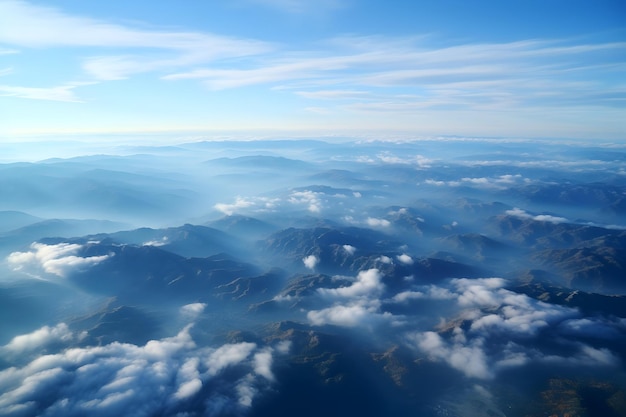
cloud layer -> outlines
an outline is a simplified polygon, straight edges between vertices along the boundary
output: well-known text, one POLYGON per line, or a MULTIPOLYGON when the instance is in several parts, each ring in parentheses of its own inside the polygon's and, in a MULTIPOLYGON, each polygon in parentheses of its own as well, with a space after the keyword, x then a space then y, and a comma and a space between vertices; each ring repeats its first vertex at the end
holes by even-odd
MULTIPOLYGON (((580 341, 580 337, 588 335, 585 322, 579 322, 579 312, 574 309, 545 303, 503 288, 507 282, 499 277, 478 279, 452 279, 449 288, 430 286, 423 291, 398 293, 392 301, 404 303, 429 299, 455 303, 457 315, 442 322, 436 331, 419 331, 406 333, 409 344, 432 360, 444 362, 471 378, 490 379, 496 376, 498 372, 511 367, 518 367, 532 363, 548 363, 566 366, 614 366, 620 362, 618 356, 606 347, 588 345, 580 341), (568 341, 565 336, 576 337, 568 341)), ((624 331, 623 324, 602 320, 604 331, 609 334, 608 328, 617 333, 624 331)))
POLYGON ((36 242, 30 245, 31 250, 27 252, 14 252, 9 255, 7 259, 10 266, 15 270, 33 271, 35 274, 41 271, 61 277, 65 277, 73 271, 87 268, 109 259, 113 254, 97 256, 83 257, 76 255, 83 249, 84 245, 64 243, 49 245, 36 242))
MULTIPOLYGON (((150 341, 142 346, 116 342, 101 346, 65 348, 50 354, 31 353, 32 360, 0 371, 0 414, 14 416, 32 415, 53 416, 74 416, 89 415, 100 416, 121 415, 148 416, 157 414, 166 416, 187 415, 238 415, 250 407, 255 397, 267 389, 275 377, 271 370, 274 354, 288 351, 288 345, 262 346, 247 342, 227 344, 218 348, 198 347, 192 338, 189 325, 173 337, 150 341)), ((1 349, 6 352, 27 347, 32 350, 50 347, 53 342, 68 343, 78 338, 62 323, 53 328, 45 327, 30 334, 18 336, 1 349)), ((196 310, 195 306, 188 309, 196 310)))

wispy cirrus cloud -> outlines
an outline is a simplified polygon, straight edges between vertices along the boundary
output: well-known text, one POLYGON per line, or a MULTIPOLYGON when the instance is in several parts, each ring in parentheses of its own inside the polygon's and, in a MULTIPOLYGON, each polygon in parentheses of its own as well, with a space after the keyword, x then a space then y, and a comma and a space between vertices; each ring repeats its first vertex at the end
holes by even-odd
MULTIPOLYGON (((16 86, 0 85, 0 96, 16 97, 28 99, 67 102, 81 102, 82 100, 75 94, 74 89, 82 85, 79 83, 75 83, 52 87, 28 87, 16 86)), ((0 76, 4 75, 0 70, 0 76)))
POLYGON ((492 108, 499 105, 514 108, 530 104, 550 106, 602 105, 611 106, 624 102, 625 93, 605 81, 605 75, 618 73, 625 63, 611 53, 626 50, 626 43, 615 42, 574 45, 564 40, 542 40, 458 45, 438 47, 421 38, 345 37, 326 42, 324 53, 314 50, 265 56, 262 61, 252 62, 245 68, 209 68, 171 74, 163 77, 170 80, 195 79, 216 90, 264 84, 296 89, 296 94, 304 98, 351 101, 345 108, 356 111, 414 111, 435 106, 451 106, 479 108, 492 108), (387 90, 400 86, 404 89, 401 95, 387 90), (588 62, 594 59, 599 60, 599 65, 589 66, 588 62), (591 104, 588 97, 593 91, 595 99, 591 104))
POLYGON ((171 71, 182 66, 196 65, 219 59, 245 56, 266 52, 271 48, 269 43, 250 39, 244 39, 201 32, 162 30, 147 30, 87 17, 65 13, 55 8, 41 6, 18 0, 7 0, 0 3, 0 43, 27 48, 42 48, 81 47, 102 48, 103 54, 84 58, 82 66, 87 75, 98 80, 114 80, 126 78, 134 74, 149 72, 167 69, 171 71), (122 54, 109 54, 106 48, 117 48, 126 52, 122 54))
POLYGON ((247 40, 199 32, 154 30, 139 29, 128 26, 91 18, 65 13, 55 8, 36 5, 21 0, 3 0, 0 5, 0 42, 23 47, 49 47, 76 46, 138 48, 154 48, 154 50, 173 50, 193 52, 202 57, 239 56, 267 51, 269 44, 253 40, 247 40), (29 31, 23 28, 29 26, 29 31))
MULTIPOLYGON (((615 121, 626 103, 626 89, 616 81, 626 66, 625 58, 626 42, 601 42, 576 39, 537 39, 506 42, 445 42, 433 36, 336 36, 301 45, 287 39, 280 44, 263 40, 200 31, 140 26, 72 14, 19 0, 0 1, 0 44, 22 48, 31 52, 37 48, 90 48, 89 54, 76 58, 83 77, 100 82, 128 79, 141 74, 153 74, 152 83, 193 81, 205 86, 209 92, 261 87, 284 98, 291 93, 302 102, 302 110, 312 117, 345 116, 357 118, 366 114, 373 125, 385 120, 388 127, 403 128, 456 117, 458 128, 479 124, 490 126, 490 119, 517 120, 520 114, 545 116, 549 110, 560 110, 558 124, 552 119, 542 121, 558 130, 579 120, 578 111, 607 126, 606 130, 619 131, 622 124, 615 121)), ((253 4, 289 13, 309 14, 346 7, 343 1, 308 2, 301 0, 236 0, 236 5, 253 4)), ((5 96, 46 100, 81 101, 69 83, 60 82, 49 89, 37 89, 31 86, 4 86, 5 96)))

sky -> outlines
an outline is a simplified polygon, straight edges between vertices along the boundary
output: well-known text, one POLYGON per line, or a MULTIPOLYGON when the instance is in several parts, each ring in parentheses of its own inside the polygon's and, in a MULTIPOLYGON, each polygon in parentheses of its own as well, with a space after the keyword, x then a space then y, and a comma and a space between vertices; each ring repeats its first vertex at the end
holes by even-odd
POLYGON ((107 1, 61 0, 34 1, 0 0, 0 141, 6 143, 45 138, 78 138, 109 135, 128 140, 156 136, 165 138, 250 136, 350 136, 419 138, 436 136, 576 138, 626 141, 626 3, 621 0, 430 1, 332 0, 188 0, 176 2, 159 0, 107 1))

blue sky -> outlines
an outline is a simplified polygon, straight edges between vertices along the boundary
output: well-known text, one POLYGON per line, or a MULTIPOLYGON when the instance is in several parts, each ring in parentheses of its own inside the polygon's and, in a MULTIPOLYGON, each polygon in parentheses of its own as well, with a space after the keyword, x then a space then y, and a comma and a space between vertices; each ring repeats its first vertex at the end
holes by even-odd
POLYGON ((626 140, 626 3, 619 1, 480 1, 268 0, 104 1, 60 0, 34 1, 0 0, 0 141, 19 141, 29 137, 106 135, 183 137, 262 136, 307 136, 428 137, 438 135, 577 138, 626 140))

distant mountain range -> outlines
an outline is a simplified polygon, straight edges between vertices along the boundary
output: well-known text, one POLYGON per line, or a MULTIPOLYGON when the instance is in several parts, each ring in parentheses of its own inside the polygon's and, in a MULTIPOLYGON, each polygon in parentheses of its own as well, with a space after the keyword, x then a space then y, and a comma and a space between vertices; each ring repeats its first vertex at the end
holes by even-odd
POLYGON ((0 165, 0 414, 13 417, 29 415, 55 416, 140 414, 154 416, 417 416, 546 416, 626 416, 626 224, 623 217, 626 188, 623 149, 592 146, 557 146, 544 141, 443 139, 404 142, 380 141, 263 140, 250 142, 206 141, 159 147, 123 147, 118 154, 0 165))

